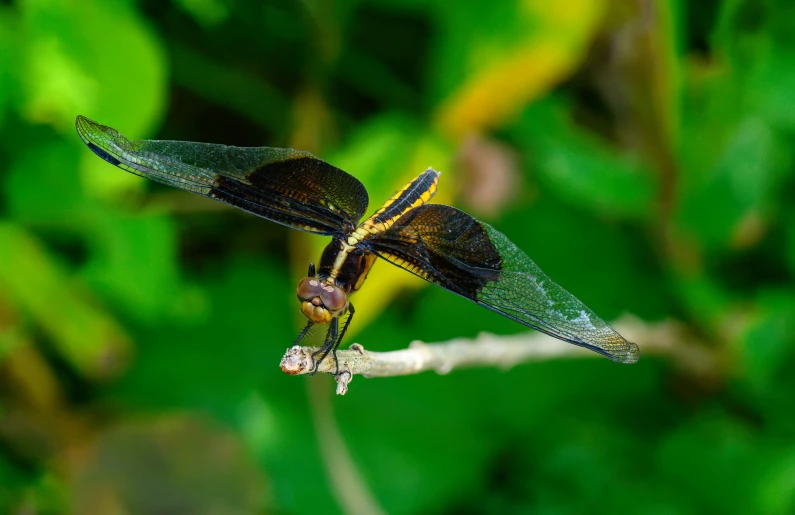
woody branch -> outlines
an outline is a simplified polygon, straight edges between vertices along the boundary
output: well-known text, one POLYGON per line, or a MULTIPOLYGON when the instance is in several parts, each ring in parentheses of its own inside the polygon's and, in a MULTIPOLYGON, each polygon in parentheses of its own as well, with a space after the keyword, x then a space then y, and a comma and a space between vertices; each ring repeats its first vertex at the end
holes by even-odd
MULTIPOLYGON (((348 350, 337 350, 337 362, 330 354, 318 367, 317 372, 333 374, 337 382, 337 394, 344 395, 354 375, 361 375, 368 378, 408 375, 433 370, 442 375, 459 368, 494 366, 504 369, 526 362, 573 357, 599 357, 593 353, 540 333, 533 332, 509 336, 500 336, 484 333, 473 339, 461 338, 439 343, 412 342, 407 349, 388 352, 372 352, 355 343, 348 350)), ((704 376, 715 372, 717 357, 695 341, 680 324, 670 321, 650 325, 630 316, 625 316, 612 326, 631 341, 642 342, 641 356, 666 355, 695 375, 704 376)), ((312 355, 318 348, 295 346, 287 350, 281 362, 281 370, 290 375, 309 374, 313 368, 312 355)))

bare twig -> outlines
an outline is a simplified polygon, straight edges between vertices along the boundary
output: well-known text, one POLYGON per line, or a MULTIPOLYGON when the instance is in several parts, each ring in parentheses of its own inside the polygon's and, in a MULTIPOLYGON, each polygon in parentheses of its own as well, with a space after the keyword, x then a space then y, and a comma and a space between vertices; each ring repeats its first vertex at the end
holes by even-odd
MULTIPOLYGON (((330 354, 319 366, 317 371, 334 375, 337 382, 337 394, 344 395, 354 375, 360 374, 365 377, 387 377, 413 374, 433 370, 440 374, 445 374, 457 368, 491 366, 507 369, 524 362, 575 357, 597 357, 593 353, 537 332, 508 336, 498 336, 482 332, 476 339, 461 338, 442 343, 428 344, 418 341, 412 342, 408 349, 388 352, 369 352, 358 344, 354 344, 347 350, 338 350, 336 362, 330 354)), ((638 342, 643 356, 666 355, 695 375, 708 375, 717 369, 717 356, 695 341, 680 324, 669 320, 649 326, 635 317, 625 316, 613 325, 619 332, 632 341, 638 342)), ((313 364, 311 356, 318 348, 295 346, 288 349, 281 362, 281 369, 289 375, 311 374, 313 364)))

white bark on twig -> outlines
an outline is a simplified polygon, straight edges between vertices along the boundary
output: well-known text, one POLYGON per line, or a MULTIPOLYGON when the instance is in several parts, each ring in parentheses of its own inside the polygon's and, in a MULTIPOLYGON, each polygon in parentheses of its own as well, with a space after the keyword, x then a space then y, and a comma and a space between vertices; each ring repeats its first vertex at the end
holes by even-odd
MULTIPOLYGON (((476 339, 460 338, 441 343, 428 344, 418 341, 412 342, 407 349, 388 352, 374 352, 366 350, 359 344, 353 344, 348 350, 337 350, 337 362, 330 354, 319 366, 317 372, 333 374, 337 382, 337 394, 344 395, 353 376, 358 374, 368 378, 407 375, 433 370, 440 374, 445 374, 457 368, 491 366, 507 369, 524 362, 576 357, 600 357, 596 354, 537 332, 508 336, 498 336, 482 332, 476 339)), ((688 335, 680 324, 670 321, 649 325, 634 317, 625 316, 612 326, 629 340, 639 344, 642 358, 652 355, 667 355, 694 374, 703 376, 716 372, 717 357, 695 342, 692 335, 688 335)), ((295 346, 287 350, 281 362, 282 371, 291 375, 312 373, 313 362, 311 356, 318 348, 295 346)))

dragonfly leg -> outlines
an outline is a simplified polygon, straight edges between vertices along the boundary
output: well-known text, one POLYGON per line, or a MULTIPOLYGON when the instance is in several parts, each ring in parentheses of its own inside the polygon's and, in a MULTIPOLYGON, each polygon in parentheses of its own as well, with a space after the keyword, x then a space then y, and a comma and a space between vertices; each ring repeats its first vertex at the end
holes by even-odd
POLYGON ((336 365, 335 375, 339 375, 339 363, 337 357, 337 350, 349 326, 355 311, 352 304, 349 304, 348 310, 349 314, 342 329, 337 337, 338 327, 338 318, 333 319, 322 348, 311 355, 314 362, 315 355, 321 354, 320 360, 315 361, 314 370, 310 375, 314 375, 317 371, 318 366, 327 356, 329 352, 333 355, 336 365))
POLYGON ((313 371, 308 375, 312 376, 316 373, 320 364, 335 347, 338 342, 337 338, 339 327, 339 318, 335 317, 331 321, 323 346, 319 350, 314 352, 311 356, 313 363, 313 371), (321 355, 319 359, 315 359, 317 355, 321 355))
POLYGON ((336 372, 335 375, 339 375, 339 363, 337 357, 337 350, 349 326, 355 311, 352 304, 349 304, 348 310, 349 314, 337 340, 335 344, 332 349, 332 354, 337 364, 336 372))
MULTIPOLYGON (((348 308, 349 314, 344 325, 342 330, 333 349, 333 354, 336 360, 336 352, 349 326, 355 312, 355 310, 352 304, 349 304, 348 308)), ((337 368, 337 374, 339 371, 337 368)))
POLYGON ((316 277, 316 271, 315 264, 312 262, 309 263, 308 273, 308 277, 312 278, 316 277))
POLYGON ((294 343, 294 345, 298 345, 300 342, 306 335, 310 329, 314 324, 312 321, 309 321, 305 327, 301 332, 294 343))

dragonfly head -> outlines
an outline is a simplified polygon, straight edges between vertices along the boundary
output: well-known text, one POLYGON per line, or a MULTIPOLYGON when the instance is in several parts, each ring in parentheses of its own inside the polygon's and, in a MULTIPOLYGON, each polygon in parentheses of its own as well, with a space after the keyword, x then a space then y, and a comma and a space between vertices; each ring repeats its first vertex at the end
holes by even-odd
POLYGON ((310 320, 318 324, 324 324, 343 314, 348 305, 348 295, 338 286, 326 283, 315 277, 304 277, 299 283, 297 289, 297 295, 301 303, 301 312, 310 320))

